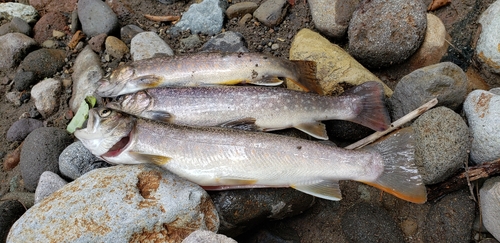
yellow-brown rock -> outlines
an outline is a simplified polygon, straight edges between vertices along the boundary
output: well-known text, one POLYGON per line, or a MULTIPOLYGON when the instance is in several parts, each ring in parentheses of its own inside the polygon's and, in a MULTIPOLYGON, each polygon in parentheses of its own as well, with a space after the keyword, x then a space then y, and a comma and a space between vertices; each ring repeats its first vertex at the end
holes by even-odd
MULTIPOLYGON (((335 94, 343 92, 343 87, 348 86, 355 86, 368 81, 376 81, 383 84, 386 96, 391 96, 393 91, 376 76, 364 67, 338 45, 333 44, 318 33, 308 29, 302 29, 295 36, 290 49, 290 60, 307 60, 316 61, 317 65, 317 73, 316 75, 325 94, 335 94)), ((291 89, 302 90, 298 87, 288 82, 287 87, 291 89)))

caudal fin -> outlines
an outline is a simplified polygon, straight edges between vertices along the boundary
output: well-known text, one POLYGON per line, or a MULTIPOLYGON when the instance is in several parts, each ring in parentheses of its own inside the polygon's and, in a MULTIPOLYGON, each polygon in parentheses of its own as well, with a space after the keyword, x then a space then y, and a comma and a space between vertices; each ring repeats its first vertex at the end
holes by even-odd
POLYGON ((426 188, 419 173, 414 161, 413 129, 410 127, 398 131, 389 135, 383 140, 364 148, 377 150, 382 155, 384 162, 384 171, 375 181, 362 181, 362 182, 380 189, 397 197, 411 202, 421 204, 426 202, 427 198, 426 188))
POLYGON ((307 92, 312 91, 322 95, 323 94, 323 90, 319 84, 319 82, 316 76, 316 62, 312 61, 300 60, 290 60, 295 64, 297 71, 299 75, 298 80, 288 79, 303 89, 307 92))
POLYGON ((384 92, 383 87, 380 83, 373 81, 369 81, 348 90, 342 94, 343 96, 352 95, 357 96, 361 98, 361 103, 360 105, 361 109, 356 117, 350 121, 357 123, 370 128, 376 131, 383 131, 390 127, 390 117, 386 107, 384 103, 384 92))

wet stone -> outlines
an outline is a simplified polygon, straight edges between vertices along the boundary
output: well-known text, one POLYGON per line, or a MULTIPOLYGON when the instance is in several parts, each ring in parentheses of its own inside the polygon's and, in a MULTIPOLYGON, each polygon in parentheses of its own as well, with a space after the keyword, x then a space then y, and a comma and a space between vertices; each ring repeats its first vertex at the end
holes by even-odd
POLYGON ((310 207, 314 201, 314 197, 290 188, 278 189, 266 189, 236 190, 231 190, 216 192, 211 192, 211 197, 220 216, 221 224, 219 232, 232 237, 236 236, 252 228, 269 220, 277 220, 296 215, 310 207))
POLYGON ((1 202, 0 203, 0 240, 1 242, 5 242, 7 237, 7 235, 11 227, 14 223, 17 220, 23 215, 26 210, 26 209, 23 204, 18 201, 14 200, 9 200, 1 202))
POLYGON ((16 141, 21 141, 25 139, 28 135, 30 133, 34 130, 38 128, 43 127, 43 121, 35 119, 29 118, 23 118, 13 123, 7 132, 7 140, 11 142, 16 141))
POLYGON ((349 242, 404 242, 403 232, 398 226, 396 222, 391 218, 386 210, 380 207, 366 203, 357 203, 344 213, 341 220, 342 230, 349 242))
POLYGON ((38 81, 33 71, 21 71, 17 73, 16 74, 13 81, 14 81, 14 88, 19 91, 22 91, 27 90, 38 81))

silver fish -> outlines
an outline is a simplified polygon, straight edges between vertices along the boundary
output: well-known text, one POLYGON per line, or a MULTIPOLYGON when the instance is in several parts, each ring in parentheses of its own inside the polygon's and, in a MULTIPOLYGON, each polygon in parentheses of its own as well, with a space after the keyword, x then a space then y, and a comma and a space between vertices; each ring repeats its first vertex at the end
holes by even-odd
POLYGON ((390 124, 390 119, 383 101, 383 88, 379 83, 372 81, 360 85, 338 97, 330 96, 324 96, 313 93, 307 93, 281 88, 259 87, 255 86, 233 87, 193 87, 149 89, 132 94, 120 96, 115 101, 108 103, 107 107, 144 118, 190 126, 216 126, 236 128, 258 131, 271 131, 293 127, 319 139, 328 139, 324 124, 319 121, 337 119, 355 122, 377 131, 386 130, 390 124))
POLYGON ((111 163, 120 164, 153 163, 209 189, 259 188, 264 187, 291 187, 308 194, 331 200, 341 200, 341 195, 338 180, 355 180, 374 186, 398 197, 416 203, 424 203, 426 199, 426 190, 414 162, 414 148, 412 144, 412 132, 405 131, 394 135, 368 148, 357 150, 348 150, 312 141, 268 133, 252 132, 224 128, 202 127, 189 127, 138 118, 106 108, 95 108, 90 111, 87 127, 76 131, 75 136, 94 154, 111 163))
POLYGON ((312 61, 294 60, 293 61, 257 53, 198 53, 184 56, 167 56, 155 57, 132 62, 119 67, 113 71, 109 78, 101 81, 96 93, 102 97, 113 97, 124 94, 131 93, 149 88, 161 87, 184 86, 230 85, 247 83, 268 86, 276 86, 284 83, 280 78, 285 78, 295 83, 307 91, 322 92, 316 78, 316 63, 312 61))

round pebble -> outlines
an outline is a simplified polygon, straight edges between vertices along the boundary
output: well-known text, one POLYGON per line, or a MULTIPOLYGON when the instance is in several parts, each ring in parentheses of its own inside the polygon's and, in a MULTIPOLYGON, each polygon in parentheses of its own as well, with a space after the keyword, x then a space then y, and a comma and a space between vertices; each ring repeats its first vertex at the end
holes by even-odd
POLYGON ((360 4, 353 14, 348 29, 349 49, 349 53, 364 65, 369 67, 378 68, 384 67, 400 63, 412 55, 420 46, 424 38, 426 27, 426 8, 422 1, 404 0, 397 1, 375 0, 370 1, 360 1, 360 4))
POLYGON ((43 127, 35 130, 30 133, 25 140, 21 153, 20 160, 20 167, 23 180, 24 180, 25 188, 30 191, 34 192, 41 174, 46 171, 51 171, 55 173, 59 173, 58 162, 58 157, 65 147, 71 143, 73 139, 65 130, 53 127, 43 127))
POLYGON ((7 140, 10 142, 17 141, 21 141, 25 139, 28 135, 30 133, 34 130, 38 128, 43 127, 43 121, 37 120, 38 119, 27 118, 23 118, 13 123, 7 132, 7 140))
POLYGON ((74 180, 87 173, 95 169, 109 167, 110 165, 97 157, 91 153, 88 149, 84 147, 81 141, 76 141, 67 147, 63 150, 59 157, 59 167, 61 174, 65 176, 74 180))
POLYGON ((92 37, 104 33, 108 35, 119 27, 118 20, 117 16, 109 6, 109 5, 102 1, 98 0, 78 0, 78 15, 83 31, 86 35, 92 37))

